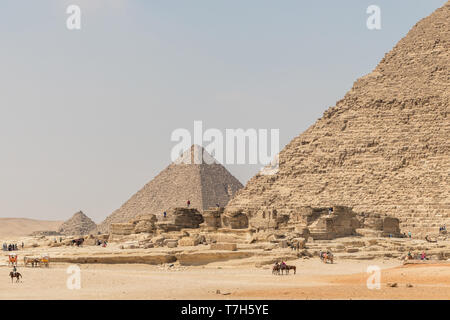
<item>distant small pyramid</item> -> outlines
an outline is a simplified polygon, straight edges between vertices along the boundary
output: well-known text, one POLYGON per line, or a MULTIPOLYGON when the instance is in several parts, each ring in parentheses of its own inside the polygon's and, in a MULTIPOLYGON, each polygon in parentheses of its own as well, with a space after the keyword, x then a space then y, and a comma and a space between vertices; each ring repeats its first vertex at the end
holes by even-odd
POLYGON ((62 224, 58 232, 65 235, 85 235, 90 233, 94 231, 97 227, 96 223, 88 217, 81 211, 75 213, 71 218, 62 224))
POLYGON ((99 226, 99 231, 108 232, 111 223, 127 222, 139 215, 146 214, 154 214, 160 218, 169 208, 184 207, 189 199, 192 207, 201 211, 217 205, 225 206, 234 195, 243 185, 233 176, 202 147, 194 144, 175 161, 162 171, 118 209, 105 219, 99 226))

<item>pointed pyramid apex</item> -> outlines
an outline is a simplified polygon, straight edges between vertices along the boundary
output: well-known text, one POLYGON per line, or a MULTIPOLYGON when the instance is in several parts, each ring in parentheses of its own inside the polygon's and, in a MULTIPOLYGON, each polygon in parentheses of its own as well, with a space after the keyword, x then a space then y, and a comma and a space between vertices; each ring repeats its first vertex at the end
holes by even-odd
POLYGON ((195 144, 193 144, 189 149, 184 151, 183 153, 178 159, 174 161, 174 164, 216 164, 218 163, 216 159, 209 154, 202 146, 195 144))
POLYGON ((88 234, 96 229, 96 225, 94 221, 93 221, 86 215, 80 210, 74 214, 71 218, 63 223, 60 227, 59 232, 66 235, 83 235, 88 234))

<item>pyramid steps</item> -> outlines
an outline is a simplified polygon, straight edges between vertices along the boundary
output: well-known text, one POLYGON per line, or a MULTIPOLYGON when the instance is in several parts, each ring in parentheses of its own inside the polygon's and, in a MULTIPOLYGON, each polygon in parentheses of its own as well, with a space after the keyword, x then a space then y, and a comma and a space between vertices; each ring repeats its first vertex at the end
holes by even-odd
POLYGON ((382 60, 373 72, 357 80, 350 91, 334 106, 328 109, 320 119, 300 135, 292 140, 279 154, 279 172, 272 176, 255 175, 228 205, 230 209, 240 209, 252 217, 262 207, 295 214, 295 209, 302 206, 323 207, 338 205, 351 207, 357 213, 379 213, 399 218, 403 232, 411 232, 416 235, 438 231, 440 225, 449 224, 450 210, 450 101, 449 79, 450 69, 450 1, 417 24, 410 31, 382 60))

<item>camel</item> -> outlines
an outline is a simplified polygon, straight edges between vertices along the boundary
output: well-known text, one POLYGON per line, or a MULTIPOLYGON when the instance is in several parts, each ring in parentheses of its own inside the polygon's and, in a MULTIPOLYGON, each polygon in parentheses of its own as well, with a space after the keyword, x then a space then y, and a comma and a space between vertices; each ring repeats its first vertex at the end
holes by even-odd
POLYGON ((19 281, 22 276, 19 272, 15 272, 11 271, 10 274, 11 280, 13 284, 13 279, 16 278, 17 278, 16 281, 16 283, 19 282, 19 281))
POLYGON ((80 247, 84 242, 84 238, 78 238, 80 239, 75 239, 71 241, 72 246, 73 245, 77 245, 75 246, 80 247))
POLYGON ((320 259, 325 263, 327 263, 328 259, 333 265, 333 254, 330 252, 320 252, 320 259))
POLYGON ((300 249, 300 244, 298 240, 297 241, 293 241, 290 246, 292 250, 299 251, 300 249))

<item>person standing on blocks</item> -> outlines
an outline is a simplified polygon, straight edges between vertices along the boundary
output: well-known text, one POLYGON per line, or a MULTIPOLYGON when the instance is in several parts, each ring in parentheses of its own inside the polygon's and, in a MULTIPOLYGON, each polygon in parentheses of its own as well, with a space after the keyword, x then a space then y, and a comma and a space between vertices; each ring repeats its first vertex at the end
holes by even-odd
POLYGON ((188 200, 187 202, 187 206, 189 209, 191 202, 190 204, 190 200, 188 200))

